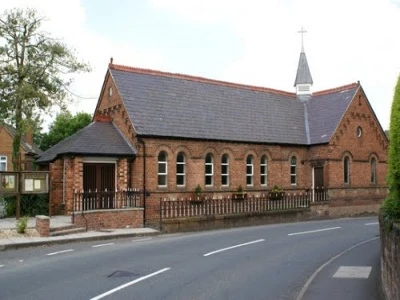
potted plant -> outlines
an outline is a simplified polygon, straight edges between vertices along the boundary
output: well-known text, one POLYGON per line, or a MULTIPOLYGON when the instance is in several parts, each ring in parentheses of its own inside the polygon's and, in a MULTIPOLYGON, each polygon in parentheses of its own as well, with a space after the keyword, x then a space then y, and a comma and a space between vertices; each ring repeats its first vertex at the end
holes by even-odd
POLYGON ((232 199, 235 200, 243 200, 247 198, 247 193, 245 193, 242 186, 240 184, 236 192, 236 193, 233 194, 232 199))
POLYGON ((202 201, 201 195, 202 191, 202 189, 199 183, 196 187, 194 192, 195 196, 193 200, 191 201, 194 203, 201 203, 202 201))
POLYGON ((273 200, 279 200, 283 199, 284 195, 284 191, 283 190, 280 186, 276 185, 274 185, 271 190, 270 195, 270 199, 273 200))

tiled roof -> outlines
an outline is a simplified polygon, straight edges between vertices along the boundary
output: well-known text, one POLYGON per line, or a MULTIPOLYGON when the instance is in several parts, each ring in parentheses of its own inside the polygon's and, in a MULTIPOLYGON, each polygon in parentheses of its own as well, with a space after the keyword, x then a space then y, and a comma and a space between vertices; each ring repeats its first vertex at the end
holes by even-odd
POLYGON ((113 123, 109 122, 93 122, 73 135, 65 139, 43 153, 36 162, 41 163, 50 162, 54 160, 57 156, 65 154, 72 154, 104 156, 131 156, 136 154, 136 152, 113 123))
MULTIPOLYGON (((35 154, 40 154, 43 152, 37 145, 33 144, 32 145, 28 143, 25 136, 23 135, 21 138, 21 147, 27 152, 35 154)), ((16 134, 16 129, 12 126, 3 123, 1 126, 3 126, 10 134, 13 138, 16 134)))
POLYGON ((229 141, 307 145, 328 142, 351 100, 356 90, 357 84, 327 91, 314 94, 306 104, 297 99, 294 93, 265 88, 232 83, 185 75, 129 67, 110 64, 109 70, 119 92, 136 131, 139 135, 229 141))

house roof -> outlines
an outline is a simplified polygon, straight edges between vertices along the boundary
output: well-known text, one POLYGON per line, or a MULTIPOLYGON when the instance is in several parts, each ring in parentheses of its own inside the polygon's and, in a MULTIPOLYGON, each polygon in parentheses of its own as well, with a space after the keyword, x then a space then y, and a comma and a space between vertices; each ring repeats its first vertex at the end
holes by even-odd
POLYGON ((357 90, 359 84, 354 84, 314 94, 306 103, 299 100, 294 93, 253 86, 232 83, 185 75, 129 67, 110 64, 109 70, 112 77, 137 134, 147 136, 205 139, 228 141, 308 145, 328 142, 357 90))
POLYGON ((50 162, 57 158, 57 156, 65 154, 107 156, 131 156, 136 154, 135 149, 131 147, 129 143, 114 124, 110 122, 92 122, 92 123, 54 146, 46 151, 38 158, 37 163, 43 163, 50 162))
POLYGON ((306 56, 304 51, 303 50, 300 54, 300 55, 297 72, 295 81, 294 86, 298 85, 299 84, 313 84, 313 82, 308 64, 306 56))
MULTIPOLYGON (((36 154, 40 154, 43 152, 37 145, 28 143, 25 136, 23 135, 22 134, 21 141, 21 146, 26 152, 36 154)), ((13 138, 16 134, 16 129, 12 126, 4 123, 0 125, 3 126, 7 131, 13 138)))

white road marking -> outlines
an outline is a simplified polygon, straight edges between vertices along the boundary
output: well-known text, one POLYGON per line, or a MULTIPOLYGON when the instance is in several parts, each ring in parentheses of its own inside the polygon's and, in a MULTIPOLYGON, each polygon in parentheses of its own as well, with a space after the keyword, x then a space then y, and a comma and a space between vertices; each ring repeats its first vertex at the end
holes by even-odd
POLYGON ((371 223, 367 223, 365 224, 366 226, 377 225, 380 223, 378 222, 373 222, 371 223))
POLYGON ((240 247, 241 247, 253 244, 265 241, 264 239, 260 239, 258 240, 252 241, 250 242, 237 245, 221 249, 210 252, 203 255, 204 257, 208 256, 225 251, 240 247))
POLYGON ((24 261, 25 260, 19 260, 20 263, 24 261))
POLYGON ((110 290, 93 298, 89 299, 92 300, 98 300, 114 293, 127 287, 157 275, 167 271, 171 269, 172 268, 165 268, 155 272, 139 278, 110 290))
POLYGON ((153 239, 151 238, 146 238, 142 239, 132 240, 134 242, 147 241, 153 239))
POLYGON ((325 267, 344 254, 351 251, 352 250, 357 247, 375 240, 379 239, 379 237, 375 237, 375 238, 370 239, 359 243, 343 251, 337 255, 333 257, 318 268, 309 278, 303 287, 296 299, 297 300, 302 300, 307 290, 313 281, 317 276, 325 267))
POLYGON ((368 279, 369 276, 371 272, 372 267, 368 266, 367 267, 351 266, 341 266, 333 276, 333 278, 351 278, 368 279))
POLYGON ((105 243, 107 244, 103 244, 93 245, 92 247, 94 248, 107 246, 114 245, 114 243, 105 243))
POLYGON ((2 267, 4 267, 4 265, 0 265, 0 269, 2 267))
POLYGON ((306 234, 320 232, 333 230, 343 228, 341 227, 334 227, 330 228, 320 229, 308 231, 303 232, 291 233, 287 235, 289 236, 299 235, 306 234))
POLYGON ((60 254, 74 251, 74 249, 66 249, 68 250, 64 250, 56 252, 45 254, 48 256, 50 256, 60 254))

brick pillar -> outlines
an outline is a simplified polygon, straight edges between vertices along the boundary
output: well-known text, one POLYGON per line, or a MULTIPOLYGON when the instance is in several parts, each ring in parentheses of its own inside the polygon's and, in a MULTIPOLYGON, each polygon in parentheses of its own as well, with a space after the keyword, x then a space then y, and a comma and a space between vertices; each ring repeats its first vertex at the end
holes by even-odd
POLYGON ((50 234, 50 217, 41 215, 37 215, 39 216, 36 216, 36 229, 40 236, 43 237, 48 237, 50 234))

